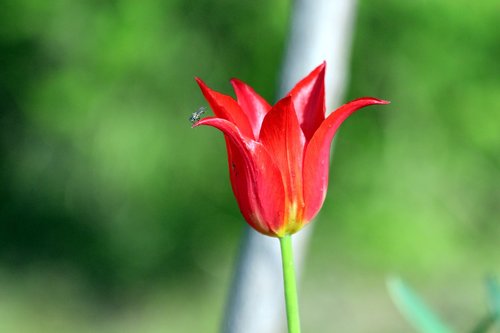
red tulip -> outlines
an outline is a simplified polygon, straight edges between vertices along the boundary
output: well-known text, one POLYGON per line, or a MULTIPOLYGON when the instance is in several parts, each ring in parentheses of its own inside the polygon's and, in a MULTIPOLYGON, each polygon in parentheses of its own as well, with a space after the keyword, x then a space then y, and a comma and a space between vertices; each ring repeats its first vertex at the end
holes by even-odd
POLYGON ((324 78, 325 74, 325 63, 323 63, 302 80, 282 99, 272 107, 248 85, 236 79, 231 80, 237 100, 208 88, 202 80, 196 79, 215 116, 202 119, 192 126, 210 125, 224 132, 227 147, 230 177, 232 188, 243 216, 252 227, 263 234, 278 237, 295 233, 314 218, 323 204, 327 190, 330 152, 331 142, 338 128, 347 117, 360 108, 375 104, 387 104, 387 101, 369 97, 356 99, 342 106, 325 118, 324 78))

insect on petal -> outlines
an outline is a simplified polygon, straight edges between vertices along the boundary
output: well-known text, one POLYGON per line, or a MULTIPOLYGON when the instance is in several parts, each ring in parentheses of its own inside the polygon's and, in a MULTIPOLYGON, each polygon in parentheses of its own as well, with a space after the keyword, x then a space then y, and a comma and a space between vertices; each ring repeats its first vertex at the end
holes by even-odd
POLYGON ((203 94, 210 105, 216 117, 224 119, 229 121, 236 125, 243 135, 247 136, 249 138, 254 138, 253 131, 247 116, 243 112, 240 106, 232 97, 215 91, 211 89, 199 78, 195 78, 203 94))

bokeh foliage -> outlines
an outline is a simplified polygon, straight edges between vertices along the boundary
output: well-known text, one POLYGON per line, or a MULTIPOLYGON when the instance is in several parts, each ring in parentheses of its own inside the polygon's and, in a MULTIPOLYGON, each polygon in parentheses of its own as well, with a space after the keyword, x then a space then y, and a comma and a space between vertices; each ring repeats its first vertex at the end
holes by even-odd
POLYGON ((361 252, 373 260, 385 262, 390 268, 409 262, 417 268, 435 269, 447 264, 462 265, 461 259, 491 265, 498 256, 497 241, 499 236, 500 188, 500 74, 497 60, 500 54, 499 33, 494 27, 499 7, 495 1, 485 1, 464 13, 467 3, 462 1, 417 1, 405 4, 394 1, 361 2, 353 54, 350 98, 365 95, 379 96, 392 100, 391 107, 355 115, 357 124, 343 127, 335 153, 331 194, 332 204, 327 206, 333 221, 325 227, 352 251, 361 252))
POLYGON ((186 117, 203 102, 193 79, 196 74, 220 86, 232 75, 254 79, 261 73, 268 73, 260 82, 260 89, 271 97, 281 56, 287 15, 285 2, 268 4, 261 1, 245 4, 197 2, 196 7, 183 1, 102 1, 79 2, 57 1, 49 3, 10 1, 2 15, 1 51, 2 57, 2 152, 5 157, 2 170, 2 214, 0 255, 6 264, 21 265, 41 260, 74 265, 95 282, 115 285, 120 282, 133 283, 135 279, 150 276, 178 276, 196 267, 197 253, 206 251, 230 236, 234 239, 242 223, 225 221, 224 213, 239 219, 225 176, 222 140, 217 133, 191 130, 186 117))
MULTIPOLYGON (((205 103, 192 77, 199 76, 215 89, 231 94, 228 78, 237 77, 247 82, 269 100, 273 101, 285 41, 290 7, 289 1, 169 0, 64 1, 3 0, 0 21, 0 273, 15 278, 46 269, 61 278, 68 277, 106 297, 159 286, 175 292, 175 300, 190 310, 179 289, 196 282, 200 286, 218 285, 229 278, 243 224, 228 183, 223 137, 215 131, 203 128, 192 130, 187 120, 189 114, 205 103)), ((392 100, 391 106, 359 112, 342 127, 336 143, 329 195, 317 223, 305 281, 333 272, 325 263, 365 274, 395 270, 422 276, 454 273, 463 269, 464 274, 498 269, 500 254, 498 250, 500 204, 500 33, 496 27, 500 11, 498 1, 484 0, 473 5, 465 1, 432 1, 360 0, 348 98, 369 95, 392 100)))

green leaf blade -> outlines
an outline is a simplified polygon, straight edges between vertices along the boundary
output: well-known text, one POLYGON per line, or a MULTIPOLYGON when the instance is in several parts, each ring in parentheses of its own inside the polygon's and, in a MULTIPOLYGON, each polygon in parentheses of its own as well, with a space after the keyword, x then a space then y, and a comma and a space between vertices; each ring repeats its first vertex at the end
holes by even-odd
POLYGON ((399 278, 397 277, 388 279, 388 288, 394 302, 400 311, 413 326, 418 331, 422 333, 454 333, 454 331, 442 322, 439 318, 423 301, 412 289, 399 278))

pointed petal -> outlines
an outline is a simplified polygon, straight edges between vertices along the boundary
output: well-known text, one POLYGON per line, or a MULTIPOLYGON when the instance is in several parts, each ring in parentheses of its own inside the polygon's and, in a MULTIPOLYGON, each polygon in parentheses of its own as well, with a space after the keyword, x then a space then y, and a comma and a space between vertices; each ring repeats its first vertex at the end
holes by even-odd
POLYGON ((235 124, 242 133, 249 138, 254 138, 253 132, 248 119, 238 104, 232 97, 215 91, 211 89, 199 78, 195 78, 203 94, 210 105, 216 117, 219 118, 225 119, 235 124))
POLYGON ((321 207, 325 198, 328 184, 328 178, 331 142, 337 130, 344 120, 357 110, 363 107, 376 104, 387 104, 390 102, 374 98, 367 97, 354 100, 344 105, 329 115, 314 134, 306 149, 304 161, 304 186, 305 212, 305 219, 310 220, 315 216, 321 207))
POLYGON ((285 200, 284 189, 280 172, 263 145, 244 136, 234 124, 224 119, 208 117, 199 121, 195 126, 205 125, 212 126, 222 131, 225 135, 227 145, 230 176, 234 193, 241 211, 248 223, 258 231, 267 235, 276 236, 275 232, 282 226, 284 218, 284 204, 285 200))
POLYGON ((303 79, 291 90, 289 94, 292 98, 300 125, 305 136, 308 142, 325 117, 325 91, 324 84, 326 63, 323 62, 303 79))
POLYGON ((238 103, 243 111, 246 115, 248 119, 253 130, 254 136, 257 140, 259 134, 262 122, 264 117, 271 108, 271 106, 258 94, 249 86, 243 82, 234 78, 230 81, 235 91, 238 103))
MULTIPOLYGON (((285 186, 286 205, 292 205, 289 208, 295 211, 287 215, 295 221, 287 221, 287 223, 302 223, 302 214, 304 205, 303 196, 302 171, 303 153, 305 142, 304 137, 299 125, 291 98, 287 97, 278 102, 265 117, 262 126, 260 134, 260 141, 269 153, 281 172, 285 186)), ((285 214, 289 213, 285 210, 285 214)))

